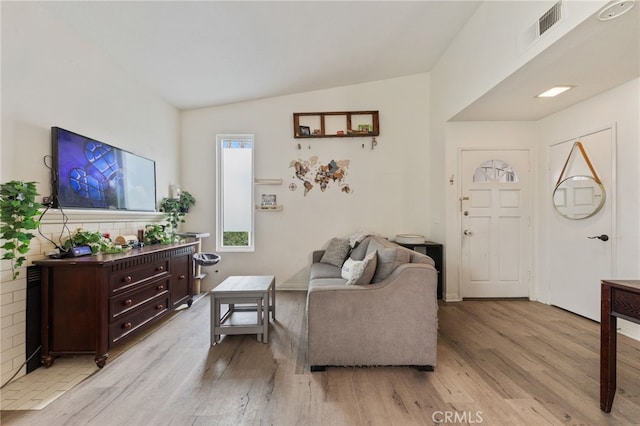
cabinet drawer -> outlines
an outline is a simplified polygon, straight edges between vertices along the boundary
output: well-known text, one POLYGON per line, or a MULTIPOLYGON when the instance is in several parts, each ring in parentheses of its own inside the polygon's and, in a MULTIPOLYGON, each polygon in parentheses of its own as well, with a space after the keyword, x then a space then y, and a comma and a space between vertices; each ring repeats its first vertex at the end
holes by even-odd
POLYGON ((120 316, 130 312, 151 299, 169 291, 170 281, 168 277, 166 279, 154 281, 130 292, 113 297, 110 301, 110 309, 111 321, 120 316))
POLYGON ((613 288, 612 291, 612 303, 611 310, 616 313, 631 318, 637 318, 640 314, 640 295, 629 291, 613 288))
POLYGON ((120 317, 110 324, 109 328, 110 342, 115 343, 144 327, 155 319, 163 315, 168 312, 169 300, 169 295, 167 293, 159 297, 151 300, 127 314, 120 317))
POLYGON ((112 272, 110 279, 111 291, 115 293, 116 292, 128 290, 132 287, 137 285, 144 281, 166 275, 169 273, 169 259, 161 259, 156 261, 141 265, 139 267, 112 272))

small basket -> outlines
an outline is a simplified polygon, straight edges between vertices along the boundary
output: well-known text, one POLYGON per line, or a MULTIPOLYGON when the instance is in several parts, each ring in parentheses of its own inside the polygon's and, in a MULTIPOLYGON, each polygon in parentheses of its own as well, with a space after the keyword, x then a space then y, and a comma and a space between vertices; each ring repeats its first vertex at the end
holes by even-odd
POLYGON ((195 253, 193 257, 196 263, 201 266, 211 266, 217 264, 221 260, 221 256, 215 253, 207 253, 201 252, 199 253, 195 253))

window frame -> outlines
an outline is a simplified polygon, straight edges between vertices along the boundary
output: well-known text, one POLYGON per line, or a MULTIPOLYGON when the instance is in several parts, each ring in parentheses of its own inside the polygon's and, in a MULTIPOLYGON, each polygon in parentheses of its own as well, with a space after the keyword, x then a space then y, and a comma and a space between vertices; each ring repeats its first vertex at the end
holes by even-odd
POLYGON ((255 211, 254 203, 255 161, 255 134, 216 134, 216 190, 217 194, 216 199, 216 250, 220 252, 255 252, 255 211), (251 227, 249 233, 247 246, 225 246, 223 241, 224 233, 224 178, 223 173, 224 169, 223 160, 222 143, 226 140, 245 140, 251 142, 251 168, 250 191, 251 201, 250 205, 251 211, 250 215, 251 227))

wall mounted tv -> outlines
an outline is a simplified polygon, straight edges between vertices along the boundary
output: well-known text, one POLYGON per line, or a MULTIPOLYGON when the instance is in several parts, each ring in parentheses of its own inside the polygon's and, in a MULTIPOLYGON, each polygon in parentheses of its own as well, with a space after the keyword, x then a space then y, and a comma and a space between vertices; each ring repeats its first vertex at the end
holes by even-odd
POLYGON ((53 207, 58 208, 103 209, 141 211, 156 211, 155 161, 151 160, 110 145, 58 127, 52 127, 53 185, 53 207))

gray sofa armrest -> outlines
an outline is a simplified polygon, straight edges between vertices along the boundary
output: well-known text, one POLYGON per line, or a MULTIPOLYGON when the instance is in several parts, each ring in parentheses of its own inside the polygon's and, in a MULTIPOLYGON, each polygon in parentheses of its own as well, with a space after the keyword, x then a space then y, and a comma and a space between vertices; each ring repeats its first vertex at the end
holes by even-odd
POLYGON ((310 286, 307 297, 308 361, 310 366, 345 365, 411 365, 435 367, 437 346, 437 271, 429 264, 405 264, 400 266, 385 280, 373 285, 355 286, 336 285, 316 287, 310 286))

